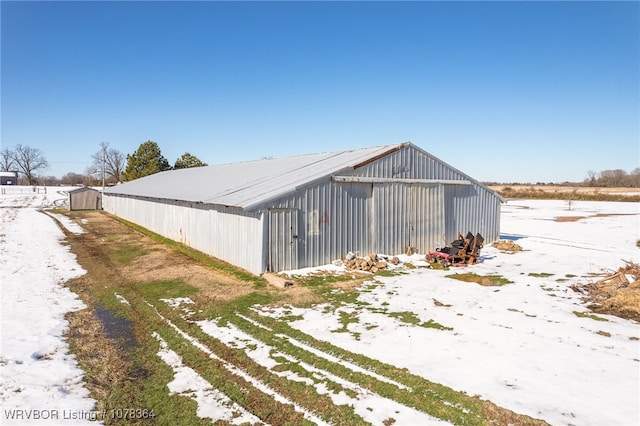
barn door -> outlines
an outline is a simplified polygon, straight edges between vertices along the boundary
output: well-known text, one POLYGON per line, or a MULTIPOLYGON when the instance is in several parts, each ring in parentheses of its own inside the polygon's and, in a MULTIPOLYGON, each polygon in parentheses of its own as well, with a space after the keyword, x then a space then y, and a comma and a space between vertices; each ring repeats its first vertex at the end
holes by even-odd
POLYGON ((275 272, 286 270, 298 269, 298 209, 273 209, 269 211, 269 270, 275 272))
POLYGON ((444 213, 444 194, 442 185, 412 185, 407 193, 408 199, 408 206, 409 210, 407 218, 408 222, 409 246, 423 253, 445 245, 443 238, 445 230, 444 213))
POLYGON ((374 230, 372 238, 374 252, 393 255, 405 252, 410 239, 409 234, 408 216, 409 206, 407 199, 407 186, 399 183, 376 183, 373 187, 374 230))
POLYGON ((374 250, 380 253, 391 254, 405 253, 410 247, 421 253, 443 246, 442 239, 444 232, 444 198, 442 185, 427 185, 394 183, 374 184, 374 250))

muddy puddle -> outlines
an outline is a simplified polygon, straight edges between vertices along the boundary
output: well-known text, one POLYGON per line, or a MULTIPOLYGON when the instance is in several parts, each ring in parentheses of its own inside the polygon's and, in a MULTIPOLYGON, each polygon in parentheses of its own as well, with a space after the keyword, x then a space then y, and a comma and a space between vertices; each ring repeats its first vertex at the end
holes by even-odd
POLYGON ((98 304, 97 303, 95 310, 96 317, 100 320, 108 337, 118 343, 119 346, 124 350, 128 352, 134 350, 138 345, 137 341, 134 337, 131 322, 125 318, 119 317, 117 316, 111 311, 98 304))

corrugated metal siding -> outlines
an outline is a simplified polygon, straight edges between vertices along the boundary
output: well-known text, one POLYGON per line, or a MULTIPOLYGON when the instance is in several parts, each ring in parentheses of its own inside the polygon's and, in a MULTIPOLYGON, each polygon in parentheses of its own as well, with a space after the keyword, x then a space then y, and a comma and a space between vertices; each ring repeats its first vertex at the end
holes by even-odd
MULTIPOLYGON (((444 207, 444 218, 445 226, 436 248, 444 245, 443 238, 449 243, 457 237, 458 232, 465 234, 470 231, 474 233, 480 232, 488 243, 499 238, 500 218, 500 200, 494 193, 475 181, 471 181, 471 185, 444 185, 443 201, 444 207)), ((466 180, 470 177, 443 162, 409 145, 382 158, 354 170, 352 174, 356 176, 394 178, 466 180)), ((425 239, 421 244, 427 244, 425 239)), ((437 222, 434 227, 440 226, 437 222)), ((399 198, 404 195, 398 194, 399 198)))
POLYGON ((410 240, 408 245, 422 253, 432 250, 438 247, 442 247, 445 228, 444 190, 443 185, 410 185, 409 188, 411 194, 410 199, 411 204, 409 212, 410 240))
POLYGON ((464 235, 468 232, 477 233, 481 233, 485 239, 485 243, 489 243, 494 241, 499 238, 500 230, 500 211, 501 207, 500 200, 487 191, 481 190, 473 186, 462 187, 458 186, 445 186, 446 224, 446 235, 448 242, 456 238, 458 231, 464 235))
POLYGON ((375 233, 373 237, 375 241, 375 251, 379 253, 392 254, 405 253, 409 247, 423 253, 438 246, 444 232, 444 209, 442 185, 425 185, 392 183, 390 184, 375 184, 373 193, 375 233))
POLYGON ((298 209, 271 209, 268 213, 269 242, 268 259, 268 269, 272 271, 291 270, 299 268, 299 243, 300 239, 299 230, 299 220, 298 209))
MULTIPOLYGON (((292 194, 273 203, 269 208, 294 208, 299 210, 300 216, 298 231, 298 252, 299 268, 326 264, 336 259, 342 259, 349 250, 363 254, 370 252, 373 248, 371 242, 371 206, 372 184, 336 183, 326 179, 309 187, 302 188, 292 194)), ((271 240, 278 237, 272 234, 267 237, 271 240)))
POLYGON ((241 209, 171 200, 158 200, 109 194, 105 194, 103 202, 106 211, 142 226, 165 237, 178 241, 211 255, 241 267, 255 274, 259 274, 265 271, 265 256, 262 236, 264 232, 262 215, 258 213, 245 213, 241 209))
POLYGON ((373 162, 357 168, 353 170, 352 176, 395 178, 426 179, 441 179, 464 180, 469 178, 436 158, 426 154, 410 145, 408 145, 394 152, 373 162))

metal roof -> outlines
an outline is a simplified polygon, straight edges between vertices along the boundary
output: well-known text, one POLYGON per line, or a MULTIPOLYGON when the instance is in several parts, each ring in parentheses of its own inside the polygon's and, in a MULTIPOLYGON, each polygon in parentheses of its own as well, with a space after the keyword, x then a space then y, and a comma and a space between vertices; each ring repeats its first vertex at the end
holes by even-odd
POLYGON ((305 184, 366 162, 372 161, 410 144, 401 143, 346 151, 321 153, 208 166, 167 171, 158 173, 105 189, 105 193, 205 203, 239 207, 248 210, 292 191, 305 184))

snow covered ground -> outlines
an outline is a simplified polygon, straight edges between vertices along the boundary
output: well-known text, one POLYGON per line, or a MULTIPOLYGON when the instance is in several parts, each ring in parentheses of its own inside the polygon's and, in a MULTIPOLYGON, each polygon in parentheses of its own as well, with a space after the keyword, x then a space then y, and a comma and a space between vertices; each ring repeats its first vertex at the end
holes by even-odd
POLYGON ((84 305, 73 292, 64 287, 65 282, 86 272, 76 262, 75 257, 63 243, 64 235, 52 219, 37 210, 44 207, 50 207, 65 196, 50 188, 45 194, 43 189, 38 193, 25 188, 23 192, 14 192, 0 196, 0 270, 2 278, 0 316, 0 382, 1 424, 49 423, 82 424, 96 424, 88 420, 95 403, 82 383, 83 376, 63 337, 68 325, 63 316, 68 312, 83 309, 84 305))
POLYGON ((484 248, 482 264, 447 271, 424 269, 413 270, 407 275, 375 278, 377 285, 365 284, 358 301, 370 303, 364 308, 357 304, 332 311, 323 308, 263 311, 263 315, 300 315, 303 319, 289 324, 321 340, 408 370, 425 378, 491 401, 503 407, 557 424, 604 425, 639 425, 640 421, 640 328, 637 322, 599 314, 606 322, 578 316, 574 312, 588 312, 579 295, 568 288, 572 284, 593 280, 589 275, 624 266, 622 259, 640 262, 640 251, 635 244, 640 238, 640 204, 633 203, 573 202, 570 209, 565 201, 527 201, 515 200, 502 207, 502 231, 525 249, 515 254, 501 253, 493 247, 484 248), (486 287, 445 277, 450 274, 472 272, 482 275, 501 275, 514 283, 499 287, 486 287), (378 312, 382 308, 395 312, 413 312, 424 322, 433 321, 453 329, 449 331, 408 325, 378 312), (349 324, 350 333, 332 333, 340 327, 340 312, 359 316, 359 322, 349 324), (585 218, 574 222, 559 222, 555 218, 580 215, 585 218))
MULTIPOLYGON (((602 321, 574 314, 589 311, 570 285, 592 280, 591 274, 617 269, 626 260, 640 261, 640 250, 635 246, 640 237, 640 203, 573 202, 569 211, 567 202, 514 200, 503 206, 502 231, 525 249, 510 255, 488 246, 482 250, 482 264, 448 270, 415 269, 401 275, 377 277, 361 286, 357 303, 345 303, 336 309, 312 308, 254 309, 262 315, 276 317, 300 315, 302 319, 288 324, 323 341, 408 370, 427 379, 487 399, 503 407, 557 424, 602 425, 640 425, 640 326, 637 322, 598 314, 602 321), (500 287, 487 287, 452 279, 445 275, 468 272, 502 276, 514 282, 500 287), (411 312, 424 323, 431 321, 443 325, 446 329, 427 328, 400 321, 393 313, 411 312), (339 332, 341 312, 359 320, 347 324, 348 332, 339 332), (556 217, 581 216, 581 220, 558 222, 556 217)), ((0 424, 40 424, 32 416, 57 415, 50 423, 90 423, 87 418, 66 419, 62 416, 90 414, 94 404, 82 382, 82 374, 64 341, 65 313, 84 308, 79 299, 62 284, 84 272, 63 242, 63 235, 51 217, 36 210, 64 197, 51 189, 46 193, 9 194, 0 196, 1 345, 0 350, 0 424)), ((446 423, 382 397, 328 372, 298 360, 303 369, 313 374, 317 393, 327 393, 335 404, 349 404, 365 420, 378 425, 392 412, 397 424, 435 424, 446 423), (349 393, 331 394, 321 383, 337 383, 349 393)), ((254 416, 215 389, 184 362, 157 334, 160 345, 158 356, 174 369, 174 380, 168 384, 168 392, 189 396, 198 402, 198 416, 230 421, 259 423, 254 416)), ((231 324, 213 319, 198 322, 203 331, 231 347, 244 349, 255 362, 268 368, 280 360, 297 361, 231 324)), ((333 363, 332 355, 318 351, 287 335, 281 338, 333 363)), ((164 301, 189 318, 189 299, 164 301)), ((72 232, 83 232, 79 225, 60 215, 54 217, 72 232)), ((291 371, 273 372, 293 381, 309 381, 291 371)), ((183 337, 204 351, 211 351, 189 335, 183 337)), ((352 364, 344 366, 359 373, 377 375, 352 364)), ((320 424, 324 422, 305 411, 305 418, 320 424)), ((245 378, 267 394, 268 387, 245 378)), ((232 365, 226 366, 234 374, 246 374, 232 365)), ((393 377, 374 377, 393 384, 393 377)), ((273 393, 275 401, 283 397, 273 393)))

